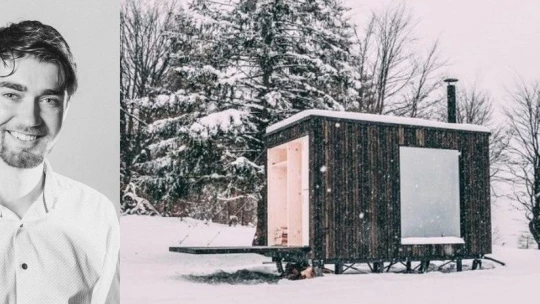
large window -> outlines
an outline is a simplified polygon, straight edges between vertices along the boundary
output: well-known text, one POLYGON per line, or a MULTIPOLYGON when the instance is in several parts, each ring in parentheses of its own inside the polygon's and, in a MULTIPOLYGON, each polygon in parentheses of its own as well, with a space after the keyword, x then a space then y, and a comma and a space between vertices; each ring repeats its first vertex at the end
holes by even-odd
POLYGON ((401 230, 402 244, 460 243, 464 243, 460 236, 459 179, 459 152, 455 150, 406 147, 400 147, 400 178, 401 200, 401 230))

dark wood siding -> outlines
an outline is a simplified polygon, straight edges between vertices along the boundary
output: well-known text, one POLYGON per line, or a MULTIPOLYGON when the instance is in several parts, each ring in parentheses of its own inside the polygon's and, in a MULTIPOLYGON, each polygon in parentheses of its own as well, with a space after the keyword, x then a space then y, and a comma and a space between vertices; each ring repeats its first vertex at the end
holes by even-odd
POLYGON ((287 127, 276 132, 271 133, 266 135, 266 147, 269 148, 277 146, 302 137, 310 134, 313 129, 314 119, 305 119, 295 124, 287 127))
POLYGON ((268 148, 310 134, 310 237, 312 258, 330 261, 385 261, 408 258, 415 259, 437 258, 442 259, 458 255, 464 257, 474 257, 491 252, 491 242, 488 133, 398 125, 322 117, 311 117, 301 122, 277 131, 267 137, 268 148), (400 190, 399 146, 451 149, 460 151, 460 192, 461 234, 466 243, 462 245, 401 245, 400 190))

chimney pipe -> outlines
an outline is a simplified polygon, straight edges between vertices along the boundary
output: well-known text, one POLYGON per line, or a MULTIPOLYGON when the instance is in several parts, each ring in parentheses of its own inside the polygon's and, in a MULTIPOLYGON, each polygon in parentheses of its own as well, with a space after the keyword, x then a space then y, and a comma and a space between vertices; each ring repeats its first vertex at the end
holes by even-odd
POLYGON ((448 118, 448 122, 451 123, 456 123, 457 121, 456 110, 456 89, 454 83, 458 81, 458 79, 453 78, 449 78, 444 80, 447 84, 447 102, 448 118))

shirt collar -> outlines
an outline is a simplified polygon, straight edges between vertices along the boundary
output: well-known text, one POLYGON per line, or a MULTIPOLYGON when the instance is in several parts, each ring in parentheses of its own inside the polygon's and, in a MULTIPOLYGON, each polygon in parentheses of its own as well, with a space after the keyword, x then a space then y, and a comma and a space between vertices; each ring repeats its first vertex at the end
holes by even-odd
POLYGON ((43 199, 46 212, 54 209, 58 198, 58 185, 56 180, 51 166, 47 160, 45 160, 44 165, 44 169, 45 177, 43 199))
MULTIPOLYGON (((40 218, 44 216, 56 207, 58 196, 59 191, 57 182, 53 171, 51 166, 47 160, 45 160, 44 165, 44 186, 43 191, 40 195, 36 201, 29 209, 23 218, 40 218)), ((4 217, 14 218, 18 217, 8 209, 0 205, 0 218, 4 217)))

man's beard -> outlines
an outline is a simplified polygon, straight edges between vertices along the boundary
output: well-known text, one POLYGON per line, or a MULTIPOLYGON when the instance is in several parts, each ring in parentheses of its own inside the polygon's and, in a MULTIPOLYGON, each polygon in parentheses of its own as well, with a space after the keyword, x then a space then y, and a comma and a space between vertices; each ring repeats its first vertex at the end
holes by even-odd
MULTIPOLYGON (((40 142, 38 146, 33 147, 30 149, 26 149, 16 150, 9 146, 6 139, 6 131, 0 129, 0 158, 7 164, 12 167, 23 169, 27 169, 36 167, 42 163, 43 163, 45 155, 46 155, 49 149, 47 147, 47 143, 40 142)), ((40 130, 35 133, 44 134, 43 130, 40 130)), ((40 141, 45 140, 45 138, 41 138, 40 141)))

